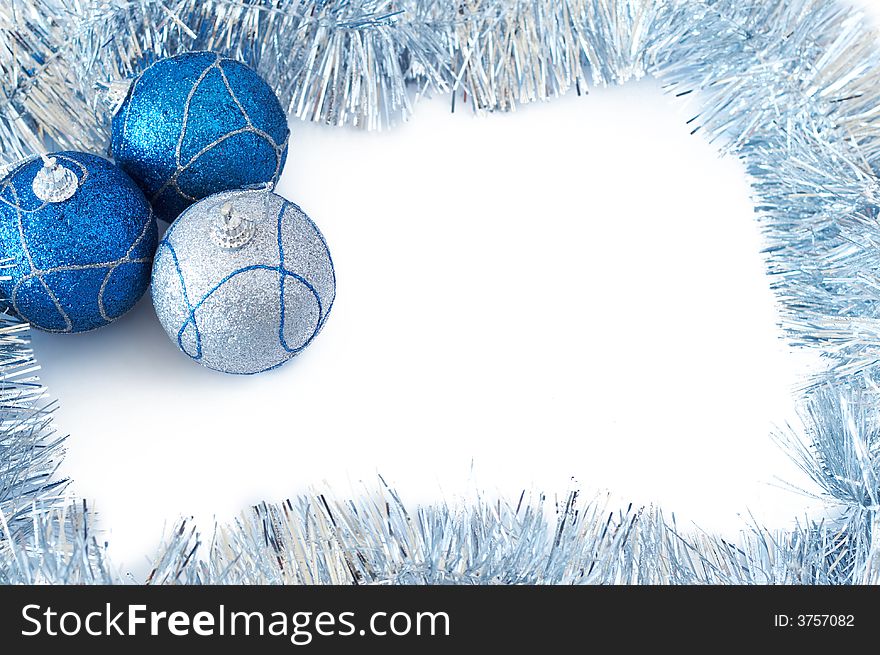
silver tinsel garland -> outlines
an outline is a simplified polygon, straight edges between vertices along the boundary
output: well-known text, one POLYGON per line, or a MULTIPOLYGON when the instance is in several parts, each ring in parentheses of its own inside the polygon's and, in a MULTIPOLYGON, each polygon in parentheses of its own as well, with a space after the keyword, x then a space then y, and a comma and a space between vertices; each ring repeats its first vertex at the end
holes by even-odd
MULTIPOLYGON (((453 110, 464 102, 477 112, 510 111, 523 104, 653 75, 671 92, 695 98, 694 130, 743 160, 752 179, 755 204, 765 236, 770 280, 781 302, 784 327, 795 344, 821 349, 829 371, 804 385, 803 411, 808 433, 778 436, 828 500, 828 520, 780 532, 754 526, 734 542, 677 527, 675 520, 652 508, 609 511, 604 500, 582 501, 575 492, 555 502, 542 498, 425 507, 411 513, 385 485, 348 503, 315 493, 281 505, 258 505, 205 540, 182 522, 157 556, 150 583, 770 583, 839 584, 880 582, 880 278, 880 182, 880 47, 859 16, 840 3, 829 0, 15 0, 0 7, 0 164, 60 147, 106 151, 105 89, 157 58, 192 49, 210 49, 252 63, 274 87, 295 116, 324 123, 382 129, 406 118, 420 95, 449 93, 453 110)), ((52 475, 62 453, 22 322, 3 313, 0 329, 0 582, 119 582, 89 522, 87 506, 68 506, 61 498, 64 482, 52 475)))

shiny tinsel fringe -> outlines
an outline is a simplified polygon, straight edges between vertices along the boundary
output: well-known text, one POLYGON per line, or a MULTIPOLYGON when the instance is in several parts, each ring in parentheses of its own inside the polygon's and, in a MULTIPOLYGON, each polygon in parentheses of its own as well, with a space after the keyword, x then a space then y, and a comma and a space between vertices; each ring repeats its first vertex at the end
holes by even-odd
MULTIPOLYGON (((813 523, 788 531, 771 531, 755 526, 732 542, 691 529, 683 531, 656 508, 611 510, 606 497, 583 502, 575 491, 553 502, 545 498, 520 498, 515 504, 479 499, 464 504, 423 507, 409 513, 392 489, 383 486, 344 502, 317 493, 278 505, 262 504, 247 511, 234 523, 217 527, 209 540, 203 541, 193 526, 181 521, 156 557, 146 584, 771 584, 877 584, 876 556, 869 550, 876 529, 867 513, 856 512, 831 523, 813 523), (555 509, 555 519, 548 520, 548 507, 555 509)), ((0 544, 0 583, 117 584, 134 581, 112 570, 89 522, 87 507, 73 506, 35 517, 33 529, 0 544)))
MULTIPOLYGON (((214 49, 252 64, 268 79, 296 117, 331 124, 381 129, 407 118, 420 95, 449 93, 453 110, 464 103, 477 112, 512 111, 519 105, 651 75, 694 104, 693 128, 746 165, 765 238, 771 282, 781 301, 783 325, 795 343, 820 349, 828 358, 829 372, 806 385, 803 405, 807 434, 778 436, 828 500, 828 520, 777 533, 755 525, 734 542, 679 527, 657 509, 610 511, 605 500, 584 501, 574 493, 556 504, 542 498, 431 506, 409 512, 387 486, 345 502, 327 492, 279 505, 259 505, 206 540, 182 522, 156 558, 151 583, 381 583, 424 582, 489 583, 875 583, 880 581, 880 441, 877 410, 880 393, 880 254, 880 183, 880 48, 858 15, 833 0, 20 0, 0 6, 0 156, 5 163, 47 148, 105 150, 108 124, 101 89, 140 70, 153 59, 189 49, 214 49)), ((90 527, 87 508, 63 503, 53 473, 61 453, 23 324, 6 313, 0 319, 0 580, 11 582, 117 582, 90 527)))
POLYGON ((456 506, 443 505, 421 508, 410 514, 392 490, 385 489, 344 502, 317 495, 278 505, 259 505, 233 525, 218 528, 202 559, 182 557, 194 553, 197 538, 183 529, 170 543, 149 581, 164 583, 304 584, 830 584, 872 580, 866 573, 862 517, 832 528, 820 523, 788 532, 775 533, 756 527, 734 543, 690 530, 683 532, 657 508, 611 510, 605 498, 583 503, 576 492, 554 502, 555 520, 547 522, 548 499, 521 499, 515 504, 478 500, 456 506))
POLYGON ((30 343, 28 326, 9 314, 0 312, 0 541, 16 535, 30 535, 34 518, 53 509, 57 506, 66 481, 54 475, 63 454, 63 439, 55 435, 51 418, 54 406, 46 400, 46 391, 39 381, 37 374, 38 369, 30 343))
POLYGON ((880 582, 880 519, 876 494, 880 493, 880 421, 868 396, 844 395, 827 386, 812 393, 802 409, 806 435, 782 434, 778 437, 808 476, 817 483, 820 496, 828 502, 828 521, 809 522, 788 531, 772 531, 755 524, 733 541, 680 526, 657 508, 611 509, 607 497, 584 501, 576 491, 557 499, 520 497, 516 502, 490 501, 481 498, 455 506, 444 504, 409 511, 396 493, 387 486, 365 491, 352 501, 317 493, 278 505, 261 504, 244 513, 233 525, 219 526, 211 539, 203 544, 193 528, 181 523, 165 546, 149 579, 150 583, 327 584, 875 584, 880 582))
POLYGON ((84 502, 81 506, 74 505, 66 506, 62 504, 51 510, 33 514, 29 532, 13 533, 13 539, 0 540, 0 584, 120 584, 129 580, 111 572, 105 561, 106 545, 98 543, 93 534, 87 507, 84 502))

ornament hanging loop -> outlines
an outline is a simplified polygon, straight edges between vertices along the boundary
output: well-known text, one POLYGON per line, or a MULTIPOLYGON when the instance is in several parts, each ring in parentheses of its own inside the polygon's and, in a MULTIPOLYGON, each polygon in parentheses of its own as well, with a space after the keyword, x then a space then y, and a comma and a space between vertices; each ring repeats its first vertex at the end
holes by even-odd
POLYGON ((71 170, 59 164, 56 158, 44 154, 40 156, 43 161, 43 168, 38 171, 33 180, 32 189, 35 196, 44 202, 55 203, 66 201, 75 194, 79 186, 79 182, 75 173, 71 170))
POLYGON ((236 212, 232 202, 226 202, 219 208, 219 215, 212 225, 210 231, 211 239, 216 245, 225 250, 236 250, 245 246, 253 237, 256 230, 253 222, 236 212))

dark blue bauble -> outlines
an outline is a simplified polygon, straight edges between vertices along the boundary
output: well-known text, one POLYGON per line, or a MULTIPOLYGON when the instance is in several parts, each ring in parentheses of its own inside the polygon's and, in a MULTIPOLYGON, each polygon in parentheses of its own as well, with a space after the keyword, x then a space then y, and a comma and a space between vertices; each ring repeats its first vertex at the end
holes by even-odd
POLYGON ((112 121, 112 153, 117 163, 141 186, 159 218, 170 222, 195 201, 225 190, 275 186, 286 159, 289 130, 285 113, 275 93, 257 73, 242 63, 208 52, 192 52, 157 61, 135 80, 112 121))
POLYGON ((41 200, 34 192, 34 180, 44 167, 44 161, 38 158, 19 165, 0 182, 0 257, 12 259, 10 270, 2 271, 12 279, 0 281, 0 293, 22 317, 39 329, 52 332, 82 332, 105 325, 131 309, 149 286, 152 260, 157 246, 157 227, 149 203, 133 180, 110 161, 90 154, 75 152, 49 154, 68 174, 72 182, 70 198, 55 202, 41 200))

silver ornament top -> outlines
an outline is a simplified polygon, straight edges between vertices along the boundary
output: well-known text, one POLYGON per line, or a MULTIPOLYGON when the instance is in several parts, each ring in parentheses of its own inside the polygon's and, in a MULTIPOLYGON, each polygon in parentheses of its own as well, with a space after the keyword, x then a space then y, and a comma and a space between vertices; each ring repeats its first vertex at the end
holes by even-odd
POLYGON ((192 205, 175 220, 159 246, 154 262, 152 278, 153 301, 158 319, 175 345, 191 359, 215 370, 238 374, 252 374, 273 368, 289 360, 311 343, 326 321, 335 300, 335 275, 329 249, 319 229, 298 206, 275 194, 259 190, 238 190, 215 194, 192 205), (225 214, 231 224, 243 219, 254 234, 245 247, 222 250, 213 239, 225 214))
POLYGON ((252 240, 256 231, 254 223, 235 209, 232 202, 226 202, 220 207, 219 216, 211 225, 210 234, 212 241, 218 246, 226 250, 236 250, 241 248, 252 240))
POLYGON ((73 171, 59 164, 56 158, 42 155, 44 166, 37 173, 32 183, 32 190, 36 197, 45 202, 56 203, 62 202, 72 197, 76 192, 79 186, 78 178, 73 171))

